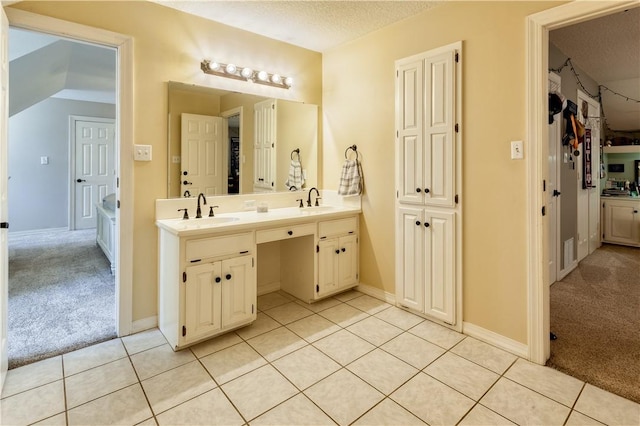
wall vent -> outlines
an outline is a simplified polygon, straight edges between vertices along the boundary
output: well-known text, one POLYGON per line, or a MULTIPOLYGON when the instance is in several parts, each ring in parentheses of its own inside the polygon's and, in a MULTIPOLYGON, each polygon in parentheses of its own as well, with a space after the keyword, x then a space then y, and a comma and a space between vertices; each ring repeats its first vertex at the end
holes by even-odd
POLYGON ((563 261, 562 270, 566 269, 573 263, 574 255, 574 237, 564 241, 563 248, 563 261))

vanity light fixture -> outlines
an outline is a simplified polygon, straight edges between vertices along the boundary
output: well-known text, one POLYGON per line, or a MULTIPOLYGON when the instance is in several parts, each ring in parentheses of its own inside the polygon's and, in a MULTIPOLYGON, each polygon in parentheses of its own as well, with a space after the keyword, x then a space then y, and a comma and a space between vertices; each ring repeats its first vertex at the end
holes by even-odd
POLYGON ((224 77, 247 81, 287 89, 291 87, 294 80, 290 77, 284 77, 276 73, 272 74, 263 70, 259 71, 255 71, 248 67, 240 67, 233 64, 225 64, 214 61, 206 60, 201 61, 201 69, 204 73, 224 77))

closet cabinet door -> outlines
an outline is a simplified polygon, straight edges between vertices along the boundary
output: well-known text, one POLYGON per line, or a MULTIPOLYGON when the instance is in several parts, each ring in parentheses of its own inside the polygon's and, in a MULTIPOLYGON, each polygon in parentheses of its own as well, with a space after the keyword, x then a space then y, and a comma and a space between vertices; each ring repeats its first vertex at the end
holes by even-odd
POLYGON ((221 329, 221 312, 220 308, 221 292, 221 262, 214 262, 190 267, 186 268, 186 276, 188 277, 185 288, 185 327, 183 333, 186 342, 196 341, 209 335, 221 329))
POLYGON ((454 296, 455 282, 455 212, 425 210, 423 227, 425 254, 424 258, 425 276, 425 314, 432 316, 449 324, 453 324, 455 320, 455 300, 454 296))
POLYGON ((396 290, 398 303, 403 306, 420 312, 424 312, 424 277, 423 273, 424 257, 424 241, 423 208, 399 207, 396 234, 396 290))
POLYGON ((275 175, 276 117, 275 102, 272 98, 254 105, 254 189, 262 192, 275 190, 275 175))
POLYGON ((221 262, 222 294, 221 304, 222 314, 222 326, 227 328, 256 318, 255 308, 256 296, 256 276, 253 270, 253 261, 252 256, 242 256, 226 260, 221 262))

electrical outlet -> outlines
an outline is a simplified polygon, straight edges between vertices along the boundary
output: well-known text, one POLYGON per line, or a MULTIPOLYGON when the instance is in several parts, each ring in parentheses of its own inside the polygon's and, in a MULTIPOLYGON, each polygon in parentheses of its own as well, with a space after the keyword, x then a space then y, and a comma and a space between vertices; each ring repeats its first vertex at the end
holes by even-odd
POLYGON ((523 142, 521 141, 511 141, 511 159, 523 159, 524 155, 523 150, 523 142))
POLYGON ((152 157, 152 146, 150 145, 141 145, 137 144, 135 145, 134 146, 134 160, 137 161, 151 161, 152 157))
POLYGON ((172 156, 172 163, 175 164, 180 164, 181 162, 181 157, 179 156, 172 156))

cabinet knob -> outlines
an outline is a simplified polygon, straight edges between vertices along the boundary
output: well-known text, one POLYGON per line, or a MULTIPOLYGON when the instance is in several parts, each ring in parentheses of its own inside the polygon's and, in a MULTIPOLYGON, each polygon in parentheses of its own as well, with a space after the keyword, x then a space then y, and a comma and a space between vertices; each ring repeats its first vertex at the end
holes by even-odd
POLYGON ((430 192, 429 188, 425 188, 424 191, 424 192, 428 194, 430 192))
POLYGON ((419 193, 421 192, 421 188, 416 188, 416 192, 419 193))
POLYGON ((293 231, 289 230, 288 232, 287 230, 287 234, 291 236, 292 234, 293 236, 293 231))
POLYGON ((230 280, 232 278, 231 274, 226 274, 225 278, 228 280, 230 280))
POLYGON ((340 252, 339 248, 338 250, 337 248, 335 251, 336 254, 339 254, 340 252))
POLYGON ((430 225, 427 221, 426 223, 425 221, 424 226, 428 228, 430 225))
POLYGON ((344 252, 346 251, 346 248, 341 248, 341 251, 344 252))
POLYGON ((633 213, 638 213, 638 210, 634 210, 633 213))
POLYGON ((216 283, 220 283, 221 282, 221 278, 220 277, 216 277, 215 280, 216 283))
POLYGON ((420 227, 421 223, 420 221, 416 221, 415 223, 418 227, 419 225, 420 227))

